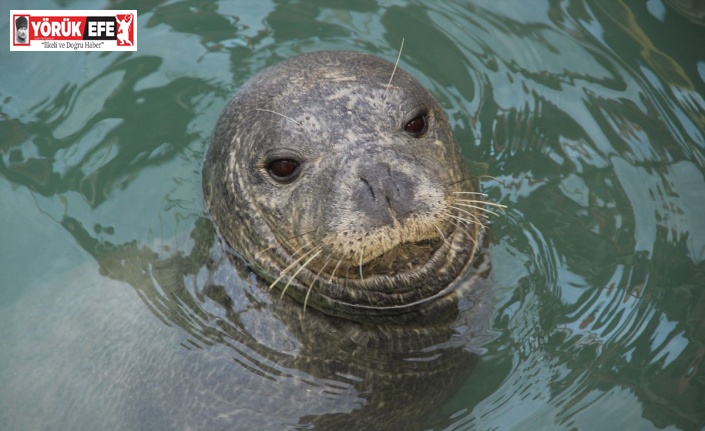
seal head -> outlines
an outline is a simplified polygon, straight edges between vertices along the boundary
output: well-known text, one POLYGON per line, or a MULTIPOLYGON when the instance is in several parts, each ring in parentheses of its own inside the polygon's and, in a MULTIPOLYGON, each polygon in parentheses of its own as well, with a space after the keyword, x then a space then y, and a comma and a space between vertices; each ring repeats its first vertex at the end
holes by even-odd
POLYGON ((366 322, 372 316, 395 316, 449 295, 456 280, 472 262, 479 247, 482 225, 477 181, 466 172, 445 112, 431 94, 413 77, 386 61, 363 53, 322 51, 293 57, 260 72, 239 89, 220 116, 203 167, 203 187, 208 208, 223 240, 263 277, 303 303, 330 314, 366 322))

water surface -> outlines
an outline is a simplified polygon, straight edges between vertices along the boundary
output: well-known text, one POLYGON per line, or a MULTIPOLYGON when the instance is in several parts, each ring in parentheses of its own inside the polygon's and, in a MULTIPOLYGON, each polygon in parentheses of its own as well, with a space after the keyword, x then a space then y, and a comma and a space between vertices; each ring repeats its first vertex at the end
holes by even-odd
MULTIPOLYGON (((133 53, 31 53, 0 51, 0 429, 322 429, 328 424, 372 421, 382 429, 497 430, 523 429, 696 430, 705 428, 705 86, 705 11, 697 2, 650 0, 646 2, 602 1, 291 2, 259 1, 181 1, 120 3, 120 8, 139 10, 139 50, 133 53), (236 88, 262 68, 292 55, 323 49, 357 50, 395 60, 403 38, 401 65, 430 89, 447 111, 464 154, 491 199, 509 207, 492 220, 487 326, 454 323, 440 360, 424 356, 426 380, 388 379, 409 395, 404 403, 433 407, 416 416, 401 407, 369 412, 379 393, 357 380, 353 370, 330 370, 337 357, 323 358, 306 350, 312 328, 275 320, 260 328, 261 313, 276 313, 276 301, 257 289, 247 273, 236 273, 219 259, 200 193, 200 167, 217 115, 236 88), (239 292, 248 302, 227 303, 224 299, 239 292)), ((99 7, 97 2, 32 2, 35 9, 99 7)), ((15 1, 5 11, 28 6, 15 1)), ((0 33, 9 34, 6 19, 0 33)))

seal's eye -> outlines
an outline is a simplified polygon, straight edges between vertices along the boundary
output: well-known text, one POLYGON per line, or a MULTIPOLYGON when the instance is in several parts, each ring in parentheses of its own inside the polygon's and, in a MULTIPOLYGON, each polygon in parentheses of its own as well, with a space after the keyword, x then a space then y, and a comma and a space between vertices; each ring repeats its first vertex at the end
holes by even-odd
POLYGON ((426 132, 428 123, 427 119, 427 115, 425 112, 410 120, 404 127, 404 130, 410 134, 415 137, 420 137, 426 132))
POLYGON ((292 180, 298 175, 300 163, 293 159, 278 159, 270 162, 267 166, 267 170, 273 179, 279 182, 287 182, 292 180))

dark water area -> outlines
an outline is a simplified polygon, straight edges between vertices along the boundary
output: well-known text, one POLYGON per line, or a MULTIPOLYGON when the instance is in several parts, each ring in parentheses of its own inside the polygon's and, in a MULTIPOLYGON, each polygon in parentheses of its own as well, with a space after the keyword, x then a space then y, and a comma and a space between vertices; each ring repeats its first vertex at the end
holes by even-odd
POLYGON ((448 1, 444 2, 234 1, 21 2, 13 0, 4 9, 86 9, 103 8, 138 9, 139 45, 137 52, 9 52, 9 19, 0 25, 0 160, 0 430, 314 429, 495 430, 705 430, 705 7, 696 1, 448 1), (433 337, 330 321, 310 310, 291 313, 291 304, 258 285, 253 275, 224 259, 203 205, 200 169, 217 116, 235 89, 261 69, 296 54, 326 49, 363 51, 394 62, 403 38, 400 66, 421 81, 445 107, 465 158, 491 200, 508 207, 492 219, 485 268, 466 277, 477 289, 460 303, 457 316, 433 337))

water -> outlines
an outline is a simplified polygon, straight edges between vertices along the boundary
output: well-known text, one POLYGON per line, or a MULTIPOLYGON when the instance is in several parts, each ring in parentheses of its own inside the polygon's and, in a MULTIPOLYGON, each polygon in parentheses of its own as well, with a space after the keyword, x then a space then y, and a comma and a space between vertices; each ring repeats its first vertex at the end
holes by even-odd
MULTIPOLYGON (((466 158, 483 177, 483 190, 509 208, 493 220, 490 252, 492 312, 487 329, 454 328, 463 348, 446 347, 445 360, 427 363, 451 367, 456 382, 432 397, 412 390, 406 404, 433 406, 410 422, 420 429, 698 430, 705 428, 705 53, 705 10, 695 1, 590 1, 354 2, 178 2, 129 4, 139 12, 139 50, 135 53, 21 53, 0 49, 0 429, 253 429, 323 428, 317 418, 377 423, 384 430, 403 424, 404 409, 365 410, 383 390, 363 392, 354 375, 330 372, 306 347, 307 329, 270 321, 275 328, 258 326, 258 313, 272 312, 269 298, 223 264, 207 270, 212 241, 200 193, 200 164, 219 111, 238 86, 263 67, 294 54, 322 49, 354 49, 394 60, 403 37, 402 66, 425 84, 446 108, 466 158), (214 300, 241 289, 261 310, 214 300), (208 277, 227 287, 225 292, 204 290, 208 277)), ((426 391, 447 383, 429 371, 426 391)), ((64 3, 38 2, 36 9, 65 8, 64 3)), ((99 7, 95 2, 70 2, 72 9, 99 7)), ((9 20, 4 20, 0 33, 7 35, 9 20)))

